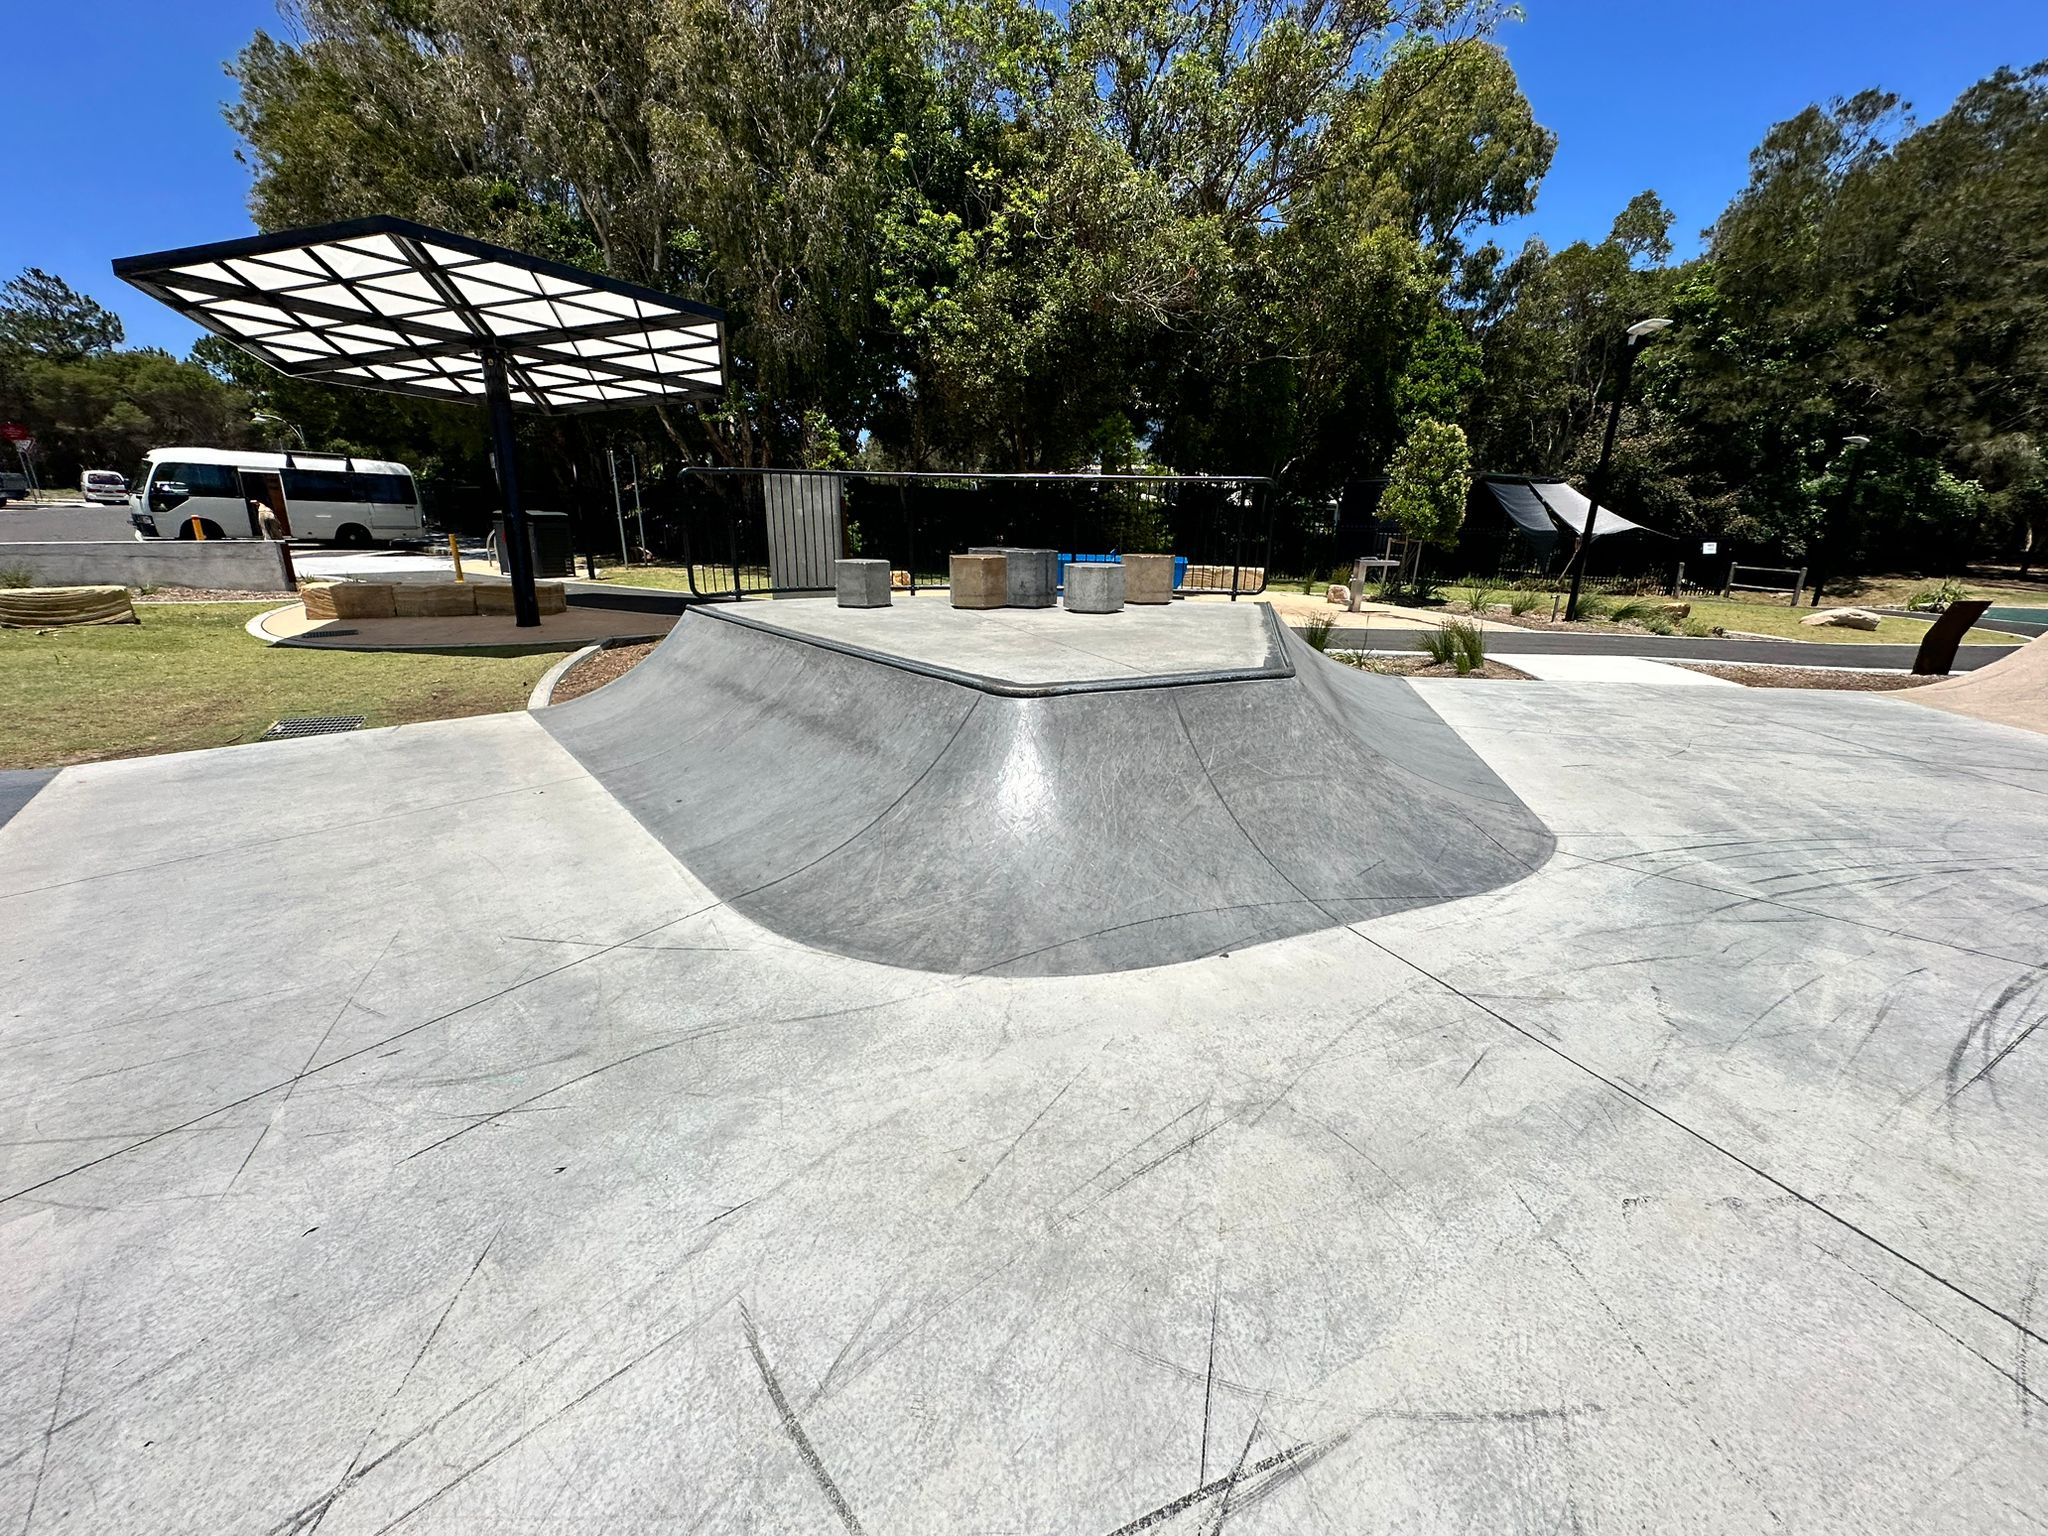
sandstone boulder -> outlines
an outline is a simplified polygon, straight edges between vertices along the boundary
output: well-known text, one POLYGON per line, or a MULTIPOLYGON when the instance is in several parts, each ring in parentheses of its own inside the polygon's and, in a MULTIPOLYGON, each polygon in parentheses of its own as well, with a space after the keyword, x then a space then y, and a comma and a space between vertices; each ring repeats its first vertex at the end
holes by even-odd
POLYGON ((1841 627, 1873 632, 1880 627, 1881 616, 1868 610, 1857 608, 1839 608, 1818 611, 1802 618, 1800 622, 1803 627, 1841 627))

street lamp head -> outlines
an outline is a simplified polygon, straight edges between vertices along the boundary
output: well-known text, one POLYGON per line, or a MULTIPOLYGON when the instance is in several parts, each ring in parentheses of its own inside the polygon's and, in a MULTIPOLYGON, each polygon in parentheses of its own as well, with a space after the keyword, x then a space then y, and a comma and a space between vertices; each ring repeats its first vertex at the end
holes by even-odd
POLYGON ((1626 335, 1633 340, 1640 341, 1671 327, 1675 323, 1669 318, 1656 317, 1643 319, 1627 327, 1626 335))
POLYGON ((1872 440, 1869 436, 1857 434, 1846 436, 1843 441, 1845 447, 1858 448, 1868 446, 1872 440))

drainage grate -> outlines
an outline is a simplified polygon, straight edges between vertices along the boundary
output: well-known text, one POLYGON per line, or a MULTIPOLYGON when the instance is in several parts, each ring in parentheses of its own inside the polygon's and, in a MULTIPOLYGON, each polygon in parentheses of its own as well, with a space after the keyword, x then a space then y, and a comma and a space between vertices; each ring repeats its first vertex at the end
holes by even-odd
POLYGON ((301 716, 282 718, 273 723, 259 739, 285 739, 351 731, 364 727, 366 716, 301 716))

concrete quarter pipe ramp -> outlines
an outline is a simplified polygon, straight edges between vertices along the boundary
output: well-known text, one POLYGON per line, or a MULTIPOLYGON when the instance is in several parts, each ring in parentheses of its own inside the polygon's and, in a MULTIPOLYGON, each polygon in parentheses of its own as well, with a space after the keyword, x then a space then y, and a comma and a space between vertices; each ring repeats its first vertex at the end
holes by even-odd
POLYGON ((1275 624, 1268 667, 1249 673, 1002 692, 699 610, 627 678, 538 718, 694 874, 739 912, 792 939, 858 958, 932 971, 1037 975, 1108 972, 1169 963, 1475 894, 1522 878, 1552 853, 1551 834, 1405 682, 1338 669, 1275 624))

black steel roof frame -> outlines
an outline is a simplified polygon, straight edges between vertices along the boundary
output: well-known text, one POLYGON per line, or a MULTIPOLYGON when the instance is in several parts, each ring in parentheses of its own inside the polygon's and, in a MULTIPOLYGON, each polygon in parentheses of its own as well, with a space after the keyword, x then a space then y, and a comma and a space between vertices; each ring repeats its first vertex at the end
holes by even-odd
POLYGON ((709 398, 723 385, 723 311, 691 300, 391 216, 379 216, 119 258, 112 264, 115 275, 290 376, 429 399, 480 401, 485 395, 481 380, 443 370, 414 379, 359 376, 343 371, 497 352, 528 398, 513 403, 554 416, 623 409, 664 399, 709 398), (580 293, 506 291, 504 299, 481 305, 454 288, 441 265, 423 247, 438 247, 568 285, 575 290, 652 307, 663 313, 626 315, 574 325, 544 324, 499 335, 481 317, 505 303, 576 303, 580 293), (399 297, 379 284, 390 276, 340 273, 314 248, 381 235, 403 252, 412 274, 433 288, 438 300, 410 313, 392 313, 364 295, 399 297), (296 351, 320 334, 318 323, 395 332, 401 345, 301 358, 279 356, 267 333, 237 330, 232 312, 223 318, 203 306, 226 301, 268 311, 305 333, 291 342, 296 351), (662 348, 688 368, 671 373, 637 367, 618 356, 588 355, 577 344, 687 328, 707 321, 719 329, 712 339, 662 348), (549 368, 582 369, 591 377, 573 387, 599 387, 600 380, 644 388, 616 398, 572 401, 546 397, 568 385, 535 374, 549 368), (303 286, 339 289, 356 302, 354 308, 287 288, 268 289, 223 265, 236 260, 259 262, 303 286), (318 270, 280 266, 262 259, 288 253, 301 255, 318 270), (229 272, 236 283, 178 269, 208 264, 229 272))

